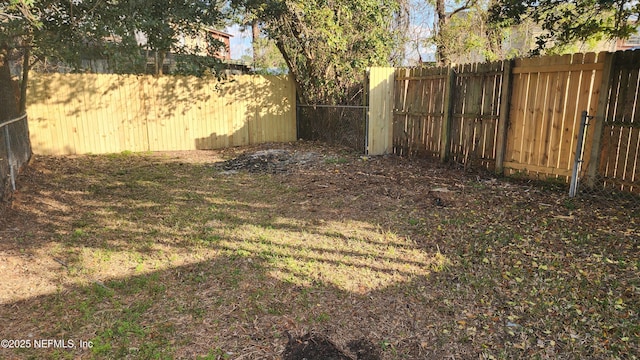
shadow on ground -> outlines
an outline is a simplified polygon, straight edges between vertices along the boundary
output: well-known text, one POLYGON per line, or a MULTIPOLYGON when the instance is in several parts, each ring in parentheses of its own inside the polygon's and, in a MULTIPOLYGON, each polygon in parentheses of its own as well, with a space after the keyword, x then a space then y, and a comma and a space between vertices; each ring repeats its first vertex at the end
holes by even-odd
POLYGON ((70 157, 38 157, 21 179, 19 192, 3 220, 0 242, 2 285, 0 338, 35 341, 41 339, 73 340, 74 348, 2 349, 0 355, 9 358, 138 358, 291 359, 318 353, 325 359, 422 359, 496 357, 560 357, 574 353, 604 358, 639 351, 631 338, 637 335, 638 282, 637 275, 638 242, 637 215, 564 198, 541 188, 466 175, 462 172, 425 163, 394 158, 364 158, 336 149, 299 144, 277 146, 293 153, 315 153, 314 161, 291 165, 291 170, 272 173, 225 170, 221 161, 238 158, 242 150, 200 153, 202 162, 174 155, 122 155, 70 157), (93 345, 81 350, 80 341, 93 345))

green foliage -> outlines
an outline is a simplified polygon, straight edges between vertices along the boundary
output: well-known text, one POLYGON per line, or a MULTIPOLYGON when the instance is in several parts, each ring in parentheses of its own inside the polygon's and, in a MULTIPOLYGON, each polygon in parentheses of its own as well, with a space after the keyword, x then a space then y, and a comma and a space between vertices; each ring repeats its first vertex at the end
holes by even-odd
POLYGON ((533 53, 539 53, 545 50, 550 53, 559 53, 575 42, 583 41, 591 41, 604 38, 612 39, 619 38, 627 38, 634 33, 637 25, 637 17, 640 13, 640 3, 623 0, 576 0, 559 2, 554 0, 499 0, 490 9, 490 19, 492 23, 502 27, 509 27, 529 20, 539 25, 542 31, 536 38, 537 47, 533 53))
POLYGON ((486 60, 492 61, 502 57, 501 52, 496 45, 495 36, 502 37, 502 32, 492 27, 487 22, 487 14, 486 7, 479 3, 475 3, 468 9, 458 12, 453 16, 449 16, 441 25, 442 27, 438 29, 438 33, 430 39, 441 51, 438 55, 442 63, 461 63, 482 62, 486 60))
POLYGON ((190 54, 180 54, 176 56, 176 69, 174 70, 174 74, 179 75, 187 75, 201 77, 218 73, 218 70, 221 69, 222 65, 221 61, 216 58, 208 56, 202 56, 190 54))
POLYGON ((253 43, 254 56, 253 60, 256 73, 268 75, 273 74, 282 74, 287 72, 287 66, 274 41, 267 38, 260 37, 253 43))
MULTIPOLYGON (((0 41, 8 43, 13 47, 31 46, 34 50, 33 54, 39 59, 48 59, 63 62, 75 70, 82 70, 82 61, 102 59, 107 60, 111 71, 132 73, 145 71, 146 56, 142 50, 149 50, 160 55, 161 61, 169 51, 187 55, 204 55, 209 49, 219 47, 220 43, 202 35, 202 30, 220 24, 223 16, 218 2, 201 0, 197 1, 177 0, 178 1, 124 0, 105 1, 97 0, 75 1, 70 2, 57 0, 12 0, 8 6, 0 7, 1 29, 0 41), (185 39, 202 38, 202 44, 195 45, 185 44, 185 39)), ((202 66, 202 61, 196 58, 192 66, 202 66)))
POLYGON ((265 2, 252 0, 233 0, 233 6, 261 20, 263 32, 275 43, 296 82, 301 100, 308 103, 339 103, 345 101, 350 88, 356 83, 365 69, 371 66, 387 65, 392 49, 396 46, 390 28, 394 13, 398 7, 396 0, 365 0, 326 2, 310 2, 299 0, 274 0, 265 2))

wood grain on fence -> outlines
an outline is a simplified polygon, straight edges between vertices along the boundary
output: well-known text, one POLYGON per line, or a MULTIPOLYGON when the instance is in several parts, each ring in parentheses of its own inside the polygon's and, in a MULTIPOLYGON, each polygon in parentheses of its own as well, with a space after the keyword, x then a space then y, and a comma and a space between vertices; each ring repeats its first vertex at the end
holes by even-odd
POLYGON ((393 117, 394 77, 395 68, 385 67, 374 67, 369 70, 369 122, 367 138, 369 140, 367 146, 367 154, 372 155, 380 155, 392 152, 393 145, 392 132, 393 117))
MULTIPOLYGON (((507 174, 515 172, 523 172, 529 176, 571 176, 581 112, 586 109, 590 115, 597 111, 599 89, 602 81, 604 54, 589 53, 525 59, 517 59, 514 64, 512 92, 504 166, 507 174)), ((588 163, 589 151, 585 151, 586 159, 588 163)))
POLYGON ((224 81, 186 77, 167 77, 81 74, 35 74, 31 77, 28 109, 32 144, 35 153, 51 154, 111 153, 125 151, 148 151, 210 149, 267 142, 295 141, 296 137, 295 108, 295 86, 290 78, 270 76, 240 76, 224 81))
POLYGON ((605 187, 611 187, 622 190, 640 193, 640 99, 638 99, 640 88, 640 51, 626 51, 613 54, 611 70, 611 79, 604 90, 606 94, 606 108, 602 110, 604 122, 602 131, 600 159, 598 169, 598 174, 605 187))
POLYGON ((394 91, 393 132, 393 152, 400 155, 417 155, 439 157, 441 150, 441 133, 444 114, 445 92, 447 77, 447 68, 401 68, 396 70, 394 91))
POLYGON ((468 167, 474 165, 480 165, 486 168, 494 168, 495 164, 498 121, 500 109, 502 80, 504 68, 504 63, 500 61, 488 63, 459 65, 455 67, 455 83, 453 91, 451 140, 450 145, 452 158, 468 167))

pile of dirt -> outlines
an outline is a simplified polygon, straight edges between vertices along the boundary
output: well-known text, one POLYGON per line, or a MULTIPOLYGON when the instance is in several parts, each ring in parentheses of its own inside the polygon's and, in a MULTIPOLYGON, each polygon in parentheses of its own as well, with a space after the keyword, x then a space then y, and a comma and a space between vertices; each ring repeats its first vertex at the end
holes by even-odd
POLYGON ((246 153, 222 163, 221 166, 225 171, 235 171, 244 170, 253 173, 272 173, 272 174, 289 172, 294 167, 299 167, 312 164, 318 161, 322 157, 318 153, 312 152, 301 152, 282 149, 269 149, 265 150, 261 150, 251 153, 246 153))
POLYGON ((347 345, 353 355, 350 355, 346 352, 342 350, 332 341, 328 338, 320 334, 308 333, 298 338, 296 338, 287 333, 289 340, 282 358, 285 360, 298 360, 302 359, 311 360, 380 360, 381 357, 380 352, 369 340, 363 339, 351 341, 347 345))

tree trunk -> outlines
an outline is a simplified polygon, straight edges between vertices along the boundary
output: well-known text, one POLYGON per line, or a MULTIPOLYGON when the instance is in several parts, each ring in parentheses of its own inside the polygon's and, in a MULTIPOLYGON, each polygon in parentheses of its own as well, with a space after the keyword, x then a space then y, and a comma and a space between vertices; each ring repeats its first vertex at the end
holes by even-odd
POLYGON ((155 75, 158 76, 162 76, 163 74, 164 61, 166 57, 166 51, 162 50, 157 50, 156 53, 156 64, 155 75))
POLYGON ((30 58, 31 50, 30 46, 26 46, 24 52, 23 56, 22 75, 22 81, 20 87, 19 114, 26 112, 27 89, 28 85, 28 78, 30 67, 30 58))
MULTIPOLYGON (((496 25, 490 23, 486 17, 482 19, 486 25, 485 35, 487 39, 488 49, 490 52, 492 58, 487 58, 487 60, 492 61, 500 59, 500 60, 504 60, 504 57, 502 49, 502 34, 500 28, 496 25)), ((491 0, 489 4, 489 8, 495 6, 498 0, 491 0)))
POLYGON ((252 43, 253 59, 254 67, 258 64, 259 56, 258 51, 259 53, 259 48, 258 44, 260 32, 258 21, 259 20, 255 19, 252 22, 251 26, 252 32, 252 43))
POLYGON ((15 118, 19 113, 15 95, 15 91, 11 77, 8 59, 8 48, 7 44, 2 44, 0 47, 0 122, 15 118))
POLYGON ((439 66, 446 66, 450 64, 450 60, 447 52, 447 48, 442 35, 443 32, 446 28, 448 21, 448 17, 446 13, 445 4, 445 0, 436 0, 435 4, 437 28, 436 37, 436 60, 439 66))
POLYGON ((300 83, 300 79, 294 62, 287 52, 285 46, 281 40, 276 40, 275 42, 276 46, 282 55, 289 70, 290 75, 293 77, 296 88, 297 97, 303 104, 307 104, 308 102, 305 92, 300 83))

